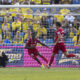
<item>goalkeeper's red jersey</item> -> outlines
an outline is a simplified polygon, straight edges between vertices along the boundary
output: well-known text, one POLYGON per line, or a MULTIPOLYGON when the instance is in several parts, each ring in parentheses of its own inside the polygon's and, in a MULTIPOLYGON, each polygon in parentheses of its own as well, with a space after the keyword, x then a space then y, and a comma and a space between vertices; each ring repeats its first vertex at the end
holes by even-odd
MULTIPOLYGON (((41 43, 39 42, 41 41, 36 38, 33 40, 30 38, 26 43, 26 45, 30 46, 28 47, 35 46, 36 49, 37 43, 41 43)), ((31 50, 32 50, 32 49, 31 48, 31 50)))
POLYGON ((36 47, 38 42, 39 44, 40 42, 36 37, 33 41, 31 38, 26 42, 26 45, 30 46, 28 47, 34 46, 36 48, 32 49, 28 49, 28 53, 29 55, 34 54, 35 58, 38 54, 36 53, 38 53, 38 49, 36 47))

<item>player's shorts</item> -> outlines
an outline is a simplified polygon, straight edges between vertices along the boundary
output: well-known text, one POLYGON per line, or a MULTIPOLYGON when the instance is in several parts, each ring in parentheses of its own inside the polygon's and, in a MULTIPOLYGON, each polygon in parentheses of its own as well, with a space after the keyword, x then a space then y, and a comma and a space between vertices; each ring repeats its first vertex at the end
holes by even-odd
POLYGON ((63 51, 61 52, 66 52, 66 48, 64 44, 62 43, 58 43, 54 46, 53 51, 53 53, 58 54, 59 50, 63 51))
POLYGON ((28 53, 32 58, 33 56, 33 58, 38 56, 38 52, 39 53, 37 49, 36 48, 34 49, 28 49, 28 53))

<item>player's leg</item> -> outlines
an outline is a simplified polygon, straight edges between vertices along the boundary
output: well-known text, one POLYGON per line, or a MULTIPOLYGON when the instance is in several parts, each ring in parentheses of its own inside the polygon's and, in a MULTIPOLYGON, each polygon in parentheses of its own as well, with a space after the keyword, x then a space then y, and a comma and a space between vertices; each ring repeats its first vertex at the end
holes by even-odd
POLYGON ((74 54, 68 54, 67 51, 62 53, 68 58, 72 57, 76 57, 76 55, 74 54))
POLYGON ((48 60, 42 55, 38 52, 37 54, 47 63, 48 63, 48 60))
POLYGON ((68 58, 74 57, 80 60, 80 56, 75 54, 69 54, 66 52, 62 53, 68 58))
POLYGON ((37 57, 37 56, 36 52, 35 54, 33 53, 32 52, 31 57, 38 62, 39 65, 40 63, 41 67, 41 68, 45 68, 45 67, 40 61, 37 57))
POLYGON ((45 67, 40 61, 37 57, 32 58, 37 61, 41 66, 41 68, 45 68, 45 67))
POLYGON ((38 58, 36 57, 32 58, 35 59, 41 66, 42 64, 38 58))
POLYGON ((35 56, 36 55, 32 53, 31 56, 34 60, 36 60, 41 66, 42 64, 39 59, 35 56))
POLYGON ((66 49, 65 45, 62 45, 60 49, 67 58, 76 57, 77 59, 77 55, 75 54, 68 54, 66 49))
POLYGON ((48 68, 50 68, 52 63, 53 63, 55 55, 55 54, 54 52, 51 56, 50 61, 48 65, 48 68))
POLYGON ((50 68, 54 60, 55 55, 58 53, 59 49, 58 45, 55 45, 53 49, 53 52, 51 56, 49 64, 48 63, 48 68, 50 68))

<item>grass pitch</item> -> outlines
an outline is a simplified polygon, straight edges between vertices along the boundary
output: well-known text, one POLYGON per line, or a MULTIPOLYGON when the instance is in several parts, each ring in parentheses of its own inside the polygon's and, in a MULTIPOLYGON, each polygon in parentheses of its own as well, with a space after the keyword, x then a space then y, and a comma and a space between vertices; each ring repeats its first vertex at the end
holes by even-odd
POLYGON ((52 68, 48 69, 34 68, 0 68, 0 80, 80 80, 80 68, 52 68))

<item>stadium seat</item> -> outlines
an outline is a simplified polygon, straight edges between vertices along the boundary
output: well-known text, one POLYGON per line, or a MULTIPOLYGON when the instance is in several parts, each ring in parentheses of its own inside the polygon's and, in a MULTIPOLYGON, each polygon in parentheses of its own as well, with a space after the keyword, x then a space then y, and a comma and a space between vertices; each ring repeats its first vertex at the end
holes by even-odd
MULTIPOLYGON (((47 13, 49 13, 50 8, 46 8, 47 13)), ((43 12, 45 8, 42 8, 41 11, 43 12)))
POLYGON ((78 4, 80 4, 80 1, 78 1, 78 4))
POLYGON ((3 22, 4 20, 4 18, 2 17, 0 17, 0 22, 3 22))
POLYGON ((5 38, 4 43, 11 43, 10 40, 6 39, 5 38))
POLYGON ((74 45, 74 41, 73 43, 72 38, 67 38, 65 41, 66 46, 69 46, 74 45))
POLYGON ((20 36, 24 38, 24 33, 22 32, 20 32, 20 36))
POLYGON ((53 45, 53 39, 45 39, 47 40, 40 39, 40 41, 47 44, 48 45, 53 45))
POLYGON ((79 4, 80 1, 78 0, 73 0, 73 4, 79 4))
POLYGON ((47 19, 48 21, 49 26, 47 27, 51 26, 53 22, 54 21, 50 18, 47 19))
POLYGON ((2 24, 0 24, 0 29, 2 29, 2 24))

